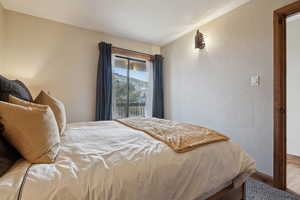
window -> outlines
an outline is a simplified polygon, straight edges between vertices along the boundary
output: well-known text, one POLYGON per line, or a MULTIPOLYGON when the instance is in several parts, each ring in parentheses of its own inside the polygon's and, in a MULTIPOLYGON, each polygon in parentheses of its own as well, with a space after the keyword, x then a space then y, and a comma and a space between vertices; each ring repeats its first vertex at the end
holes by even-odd
POLYGON ((129 57, 125 57, 117 55, 113 55, 112 70, 112 80, 113 84, 112 91, 112 115, 113 119, 119 118, 136 117, 152 117, 152 93, 153 89, 152 76, 153 76, 151 63, 145 60, 141 60, 129 57))

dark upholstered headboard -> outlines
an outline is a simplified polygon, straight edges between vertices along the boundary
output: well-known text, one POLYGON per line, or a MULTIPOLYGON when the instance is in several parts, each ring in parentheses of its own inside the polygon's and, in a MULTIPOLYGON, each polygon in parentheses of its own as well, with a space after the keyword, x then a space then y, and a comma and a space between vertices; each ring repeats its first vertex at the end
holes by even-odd
MULTIPOLYGON (((27 101, 33 101, 32 96, 29 90, 25 85, 25 84, 18 80, 10 80, 0 75, 0 101, 4 101, 7 102, 8 100, 9 94, 27 101)), ((16 160, 17 160, 21 157, 19 153, 7 142, 3 136, 3 132, 5 131, 5 127, 1 124, 1 115, 0 117, 0 177, 14 164, 16 160)))

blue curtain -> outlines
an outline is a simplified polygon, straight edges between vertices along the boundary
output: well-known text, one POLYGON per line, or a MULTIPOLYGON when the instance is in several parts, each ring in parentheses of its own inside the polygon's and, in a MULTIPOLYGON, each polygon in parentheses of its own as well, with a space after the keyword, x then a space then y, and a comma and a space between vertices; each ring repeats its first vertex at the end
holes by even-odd
POLYGON ((160 55, 156 55, 154 56, 153 67, 153 80, 154 84, 153 89, 153 117, 160 118, 164 118, 164 101, 163 82, 163 57, 160 55))
POLYGON ((96 121, 107 120, 111 120, 112 118, 112 61, 111 63, 112 57, 112 45, 104 42, 100 42, 102 43, 99 43, 99 50, 100 52, 98 64, 97 82, 96 101, 96 121))

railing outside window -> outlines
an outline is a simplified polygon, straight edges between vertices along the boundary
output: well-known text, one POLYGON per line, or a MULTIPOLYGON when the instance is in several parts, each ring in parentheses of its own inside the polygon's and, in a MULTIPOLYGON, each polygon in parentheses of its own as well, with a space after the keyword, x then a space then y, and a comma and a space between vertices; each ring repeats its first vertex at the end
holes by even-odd
MULTIPOLYGON (((131 117, 145 117, 145 103, 139 104, 141 103, 130 103, 128 109, 130 118, 131 117)), ((123 118, 127 116, 127 104, 125 103, 122 104, 116 104, 114 109, 113 110, 117 111, 115 112, 114 113, 114 118, 123 118)))

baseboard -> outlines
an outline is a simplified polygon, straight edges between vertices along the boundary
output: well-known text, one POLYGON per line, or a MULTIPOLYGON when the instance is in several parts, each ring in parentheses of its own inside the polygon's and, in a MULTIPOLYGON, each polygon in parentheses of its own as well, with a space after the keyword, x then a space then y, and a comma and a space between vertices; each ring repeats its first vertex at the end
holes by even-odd
MULTIPOLYGON (((256 172, 251 176, 252 178, 264 183, 269 184, 267 185, 273 186, 274 184, 273 177, 272 177, 268 175, 257 171, 258 172, 256 172)), ((300 158, 299 156, 287 154, 287 161, 288 163, 292 163, 300 166, 300 158)))
POLYGON ((258 172, 256 172, 251 176, 252 178, 267 184, 271 186, 273 186, 273 177, 272 177, 268 175, 257 171, 258 172))

